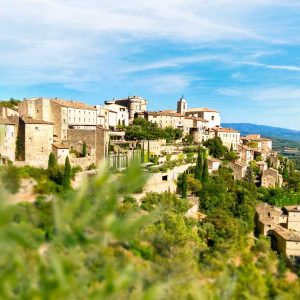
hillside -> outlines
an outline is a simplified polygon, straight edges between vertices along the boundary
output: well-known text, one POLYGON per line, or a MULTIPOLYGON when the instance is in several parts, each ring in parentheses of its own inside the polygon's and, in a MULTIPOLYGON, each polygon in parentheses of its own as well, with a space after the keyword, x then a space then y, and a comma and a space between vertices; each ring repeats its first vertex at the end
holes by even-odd
POLYGON ((240 131, 242 135, 245 135, 253 133, 257 133, 262 135, 268 137, 283 139, 300 142, 300 131, 293 130, 282 128, 263 125, 252 124, 250 123, 223 123, 222 126, 224 127, 228 127, 233 128, 240 131))

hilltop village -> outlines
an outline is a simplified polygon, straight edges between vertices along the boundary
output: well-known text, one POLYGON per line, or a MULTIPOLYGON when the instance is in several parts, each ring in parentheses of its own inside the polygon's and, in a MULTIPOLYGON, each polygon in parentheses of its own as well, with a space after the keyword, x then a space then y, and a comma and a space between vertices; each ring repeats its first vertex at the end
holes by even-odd
MULTIPOLYGON (((258 186, 269 188, 282 187, 284 162, 278 153, 272 149, 272 140, 256 134, 241 137, 240 132, 230 128, 222 128, 220 111, 210 108, 189 108, 187 100, 182 97, 177 101, 177 110, 147 111, 148 100, 138 96, 134 96, 123 99, 113 99, 101 105, 92 106, 85 103, 54 98, 33 98, 25 99, 13 107, 0 106, 0 125, 2 137, 0 145, 1 165, 12 165, 18 167, 31 166, 37 168, 47 169, 52 154, 59 165, 64 165, 67 159, 73 168, 79 168, 71 184, 74 188, 79 187, 85 179, 94 174, 98 164, 104 161, 113 169, 122 171, 134 160, 138 160, 146 172, 151 174, 143 190, 135 197, 138 201, 149 193, 178 192, 178 181, 182 179, 182 174, 189 173, 196 165, 198 149, 202 149, 208 173, 212 176, 224 167, 230 170, 234 180, 250 179, 258 186)), ((257 227, 260 234, 272 236, 273 245, 290 261, 300 258, 300 220, 299 207, 286 207, 282 209, 266 204, 257 206, 257 227)), ((187 214, 199 217, 196 183, 194 189, 188 196, 194 204, 187 214)), ((29 197, 36 183, 32 181, 25 180, 17 197, 29 197)))
MULTIPOLYGON (((282 186, 282 176, 277 172, 280 164, 277 153, 272 150, 272 141, 257 134, 241 137, 238 131, 228 128, 222 128, 220 112, 210 108, 188 108, 188 102, 182 97, 177 103, 177 110, 165 110, 152 112, 147 110, 148 100, 137 96, 122 99, 115 99, 108 101, 103 105, 92 106, 78 101, 70 101, 54 98, 36 98, 24 99, 16 108, 0 107, 0 124, 4 132, 0 146, 1 164, 11 162, 17 166, 29 165, 43 168, 47 167, 49 155, 53 153, 60 164, 64 163, 67 155, 70 159, 71 165, 78 165, 84 170, 92 165, 96 165, 103 160, 108 161, 110 165, 123 169, 134 156, 135 150, 142 152, 142 162, 149 163, 155 157, 158 165, 165 163, 167 156, 171 156, 171 160, 175 160, 181 155, 185 155, 184 146, 186 139, 192 145, 202 145, 209 140, 219 138, 228 151, 236 153, 228 164, 237 180, 246 177, 247 167, 254 161, 261 172, 261 185, 267 187, 282 186), (126 128, 138 123, 140 119, 146 120, 161 129, 174 128, 179 136, 171 140, 161 138, 138 136, 126 136, 126 128)), ((222 161, 215 157, 208 157, 210 173, 217 170, 222 161)))

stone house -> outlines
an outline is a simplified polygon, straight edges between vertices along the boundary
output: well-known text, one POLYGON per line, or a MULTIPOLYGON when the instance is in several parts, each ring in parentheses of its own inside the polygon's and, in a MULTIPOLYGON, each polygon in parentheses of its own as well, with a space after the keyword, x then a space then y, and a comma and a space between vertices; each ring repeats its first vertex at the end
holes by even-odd
POLYGON ((250 162, 254 161, 255 153, 255 149, 247 146, 245 145, 238 145, 237 150, 238 155, 239 153, 240 161, 247 164, 247 166, 250 162))
POLYGON ((121 105, 114 103, 110 103, 112 104, 107 104, 103 107, 111 111, 116 113, 117 115, 117 126, 128 126, 129 124, 129 113, 127 107, 125 107, 121 105))
POLYGON ((283 212, 287 215, 287 228, 293 230, 299 231, 300 233, 300 206, 298 205, 293 205, 291 206, 286 206, 282 208, 283 212))
POLYGON ((257 228, 259 233, 271 237, 272 248, 275 249, 283 255, 291 265, 298 264, 300 263, 300 231, 299 233, 300 225, 300 209, 296 206, 288 206, 281 209, 270 205, 265 203, 263 203, 256 206, 256 222, 257 228))
POLYGON ((207 159, 208 163, 208 167, 209 173, 213 173, 213 172, 218 170, 219 169, 221 165, 221 161, 218 159, 212 157, 208 157, 207 159))
POLYGON ((232 169, 235 181, 236 180, 241 180, 245 177, 247 170, 247 164, 246 164, 242 162, 229 162, 228 166, 231 170, 232 169))
POLYGON ((129 115, 129 121, 131 124, 135 117, 135 114, 147 111, 147 100, 139 96, 129 96, 128 98, 120 99, 114 99, 110 101, 105 101, 105 104, 108 105, 113 104, 117 104, 127 108, 129 115))
POLYGON ((54 98, 32 98, 23 100, 19 105, 19 112, 20 116, 26 116, 34 119, 54 123, 54 138, 55 142, 67 141, 68 138, 67 133, 69 128, 78 129, 96 129, 97 121, 97 117, 96 115, 97 111, 95 107, 76 101, 70 101, 54 98))
POLYGON ((27 164, 39 167, 46 167, 48 162, 49 155, 52 151, 53 137, 54 128, 53 123, 40 120, 36 120, 32 118, 28 117, 21 117, 19 123, 18 138, 20 139, 23 146, 22 152, 20 156, 22 161, 23 161, 27 164))
POLYGON ((210 129, 210 137, 212 138, 219 137, 222 141, 224 146, 226 146, 230 151, 231 147, 234 151, 238 150, 238 146, 240 145, 240 132, 230 128, 227 128, 215 127, 210 129))
POLYGON ((17 133, 17 124, 11 119, 0 117, 0 156, 1 154, 0 160, 0 164, 4 163, 4 165, 7 161, 11 161, 14 162, 15 160, 16 147, 17 133))
POLYGON ((69 156, 69 146, 55 143, 52 146, 52 152, 55 156, 58 162, 58 164, 64 164, 65 162, 66 157, 69 156))
POLYGON ((279 174, 278 170, 272 169, 274 168, 270 168, 268 169, 263 171, 262 174, 261 182, 261 186, 268 188, 273 188, 277 186, 280 187, 282 187, 283 181, 282 175, 279 174))
POLYGON ((118 114, 117 112, 112 110, 108 107, 103 106, 99 105, 96 105, 97 113, 97 125, 102 127, 106 129, 113 130, 118 126, 118 114))
POLYGON ((190 108, 192 109, 187 109, 186 115, 189 116, 196 118, 201 118, 207 121, 207 124, 208 128, 219 127, 220 127, 221 122, 220 113, 216 110, 208 108, 190 108))

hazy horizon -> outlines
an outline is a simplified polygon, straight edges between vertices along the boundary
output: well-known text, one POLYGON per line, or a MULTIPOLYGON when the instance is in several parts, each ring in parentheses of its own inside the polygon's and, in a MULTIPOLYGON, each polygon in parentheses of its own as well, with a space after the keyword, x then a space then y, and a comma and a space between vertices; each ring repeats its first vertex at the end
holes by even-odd
POLYGON ((276 0, 254 0, 249 3, 242 3, 236 0, 222 0, 217 3, 211 1, 171 0, 160 2, 147 1, 67 0, 29 0, 24 6, 24 1, 18 0, 0 1, 0 41, 2 46, 0 50, 0 64, 1 70, 0 99, 30 97, 34 96, 57 97, 80 100, 95 105, 109 99, 138 95, 149 99, 149 110, 175 109, 177 101, 183 93, 190 107, 204 106, 219 109, 224 123, 251 123, 300 130, 298 119, 300 112, 300 64, 299 60, 300 38, 297 33, 300 23, 300 2, 289 0, 284 2, 276 0))

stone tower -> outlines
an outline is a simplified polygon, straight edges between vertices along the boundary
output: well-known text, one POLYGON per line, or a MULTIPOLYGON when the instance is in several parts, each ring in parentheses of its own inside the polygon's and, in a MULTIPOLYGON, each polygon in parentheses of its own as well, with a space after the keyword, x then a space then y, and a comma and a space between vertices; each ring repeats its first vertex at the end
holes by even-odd
POLYGON ((184 98, 183 95, 177 103, 177 112, 181 114, 185 115, 187 111, 187 102, 184 98))

